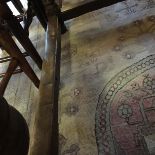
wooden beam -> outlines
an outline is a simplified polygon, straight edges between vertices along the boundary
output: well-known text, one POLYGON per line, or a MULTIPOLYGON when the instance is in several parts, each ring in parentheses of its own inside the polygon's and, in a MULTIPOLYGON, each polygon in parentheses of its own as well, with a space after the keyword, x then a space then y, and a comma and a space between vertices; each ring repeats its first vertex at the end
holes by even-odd
POLYGON ((48 23, 48 28, 46 34, 46 48, 45 55, 43 63, 42 74, 40 82, 40 86, 39 90, 40 94, 39 105, 38 111, 36 115, 36 119, 35 124, 33 144, 30 149, 30 155, 58 155, 58 104, 59 86, 60 74, 59 76, 60 70, 60 65, 61 45, 60 46, 61 39, 60 24, 59 24, 57 16, 53 14, 53 16, 48 15, 49 22, 48 23))
MULTIPOLYGON (((16 69, 13 73, 14 74, 22 73, 23 71, 23 70, 19 68, 20 69, 16 69)), ((5 76, 6 72, 2 73, 0 73, 0 78, 3 78, 5 76)))
POLYGON ((12 59, 7 70, 7 71, 4 76, 0 83, 0 95, 3 96, 7 86, 11 77, 18 65, 18 61, 16 59, 12 59))
POLYGON ((38 78, 27 61, 26 59, 21 52, 19 48, 14 41, 11 36, 9 32, 3 29, 3 27, 0 27, 0 44, 3 48, 11 57, 16 59, 17 61, 18 59, 19 65, 24 72, 32 81, 37 88, 39 88, 39 86, 40 82, 38 78))
POLYGON ((29 54, 31 57, 36 63, 41 70, 42 67, 42 60, 40 56, 36 50, 30 39, 28 37, 26 33, 16 18, 12 13, 8 6, 4 2, 0 2, 0 17, 5 20, 6 20, 7 24, 11 31, 21 44, 24 48, 29 54))
MULTIPOLYGON (((7 62, 12 60, 12 57, 11 56, 8 56, 0 58, 0 63, 2 63, 7 62)), ((24 52, 23 55, 25 57, 29 56, 27 52, 24 52)))
MULTIPOLYGON (((0 58, 0 63, 9 62, 7 61, 12 61, 12 57, 10 56, 5 56, 7 57, 0 58)), ((15 70, 14 71, 12 74, 16 74, 21 73, 24 71, 20 68, 15 70)), ((2 72, 4 73, 0 73, 0 78, 3 78, 5 76, 6 72, 2 72)), ((25 57, 29 56, 27 52, 23 53, 23 56, 25 57)))
POLYGON ((21 0, 11 0, 11 1, 20 14, 24 13, 24 8, 21 2, 19 1, 21 0))
POLYGON ((62 12, 62 17, 64 21, 74 18, 78 17, 84 14, 97 10, 102 8, 105 7, 112 5, 116 3, 124 1, 125 0, 96 0, 91 2, 90 2, 76 7, 66 11, 62 12))

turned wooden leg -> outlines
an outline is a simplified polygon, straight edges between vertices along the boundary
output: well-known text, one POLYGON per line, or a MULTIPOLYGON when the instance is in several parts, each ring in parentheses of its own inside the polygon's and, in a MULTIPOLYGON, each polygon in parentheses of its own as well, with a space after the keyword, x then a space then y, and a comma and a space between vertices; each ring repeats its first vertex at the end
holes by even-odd
POLYGON ((0 28, 0 43, 9 55, 14 58, 18 60, 19 62, 19 64, 21 68, 25 73, 32 81, 37 88, 39 87, 39 84, 40 82, 38 78, 27 61, 16 44, 15 43, 13 39, 12 38, 9 33, 0 28))
POLYGON ((0 4, 0 17, 1 17, 6 20, 7 23, 11 31, 15 36, 24 48, 29 54, 36 63, 41 70, 42 67, 42 60, 32 43, 28 37, 27 34, 22 27, 16 18, 17 17, 14 17, 8 6, 4 3, 4 5, 1 1, 0 4))

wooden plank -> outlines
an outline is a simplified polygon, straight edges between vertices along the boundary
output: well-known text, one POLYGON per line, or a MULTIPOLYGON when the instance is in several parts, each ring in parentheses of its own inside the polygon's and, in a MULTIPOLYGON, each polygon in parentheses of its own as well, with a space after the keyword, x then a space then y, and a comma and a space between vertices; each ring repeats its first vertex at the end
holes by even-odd
POLYGON ((97 10, 102 8, 105 7, 112 5, 116 3, 124 1, 125 0, 94 0, 96 1, 89 2, 85 4, 78 6, 69 10, 67 10, 63 12, 62 13, 62 17, 64 21, 74 18, 78 17, 84 14, 97 10))

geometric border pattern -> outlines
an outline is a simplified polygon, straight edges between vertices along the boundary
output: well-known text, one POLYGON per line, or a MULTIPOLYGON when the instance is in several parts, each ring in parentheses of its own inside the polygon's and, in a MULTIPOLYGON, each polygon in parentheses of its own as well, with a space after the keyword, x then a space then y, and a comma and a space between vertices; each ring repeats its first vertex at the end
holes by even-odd
POLYGON ((96 110, 95 123, 95 129, 96 139, 98 150, 98 154, 101 155, 115 155, 117 154, 115 146, 116 146, 114 137, 112 133, 111 128, 110 121, 111 123, 110 116, 110 112, 111 104, 114 98, 118 91, 124 87, 125 85, 138 76, 143 73, 150 69, 155 67, 155 54, 148 56, 147 57, 132 65, 126 68, 120 72, 108 82, 99 96, 98 102, 96 110))

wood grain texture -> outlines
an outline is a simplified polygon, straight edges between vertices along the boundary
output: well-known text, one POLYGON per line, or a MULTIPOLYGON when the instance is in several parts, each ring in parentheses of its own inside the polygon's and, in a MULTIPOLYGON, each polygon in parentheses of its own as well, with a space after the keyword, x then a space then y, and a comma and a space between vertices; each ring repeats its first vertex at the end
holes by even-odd
POLYGON ((55 115, 57 120, 57 109, 58 103, 53 102, 56 101, 53 96, 57 95, 54 93, 55 87, 56 70, 55 66, 56 62, 56 57, 58 50, 57 50, 59 45, 60 46, 57 42, 58 30, 58 20, 55 16, 51 16, 50 18, 49 16, 49 21, 48 30, 46 34, 46 49, 44 58, 43 63, 43 67, 41 76, 41 80, 39 92, 39 104, 34 126, 34 133, 33 131, 34 137, 33 142, 30 149, 30 155, 43 155, 41 154, 50 155, 54 155, 58 154, 58 122, 54 119, 55 115), (52 130, 55 123, 56 130, 52 130), (54 107, 54 103, 55 105, 57 107, 54 107), (55 135, 52 134, 55 133, 55 135))
POLYGON ((34 47, 34 46, 28 37, 26 33, 16 18, 17 17, 14 17, 11 11, 7 5, 3 2, 0 3, 0 8, 1 12, 0 13, 0 17, 5 20, 6 20, 7 24, 11 31, 18 40, 22 45, 24 48, 29 54, 36 63, 41 70, 42 66, 42 60, 38 53, 34 47))

